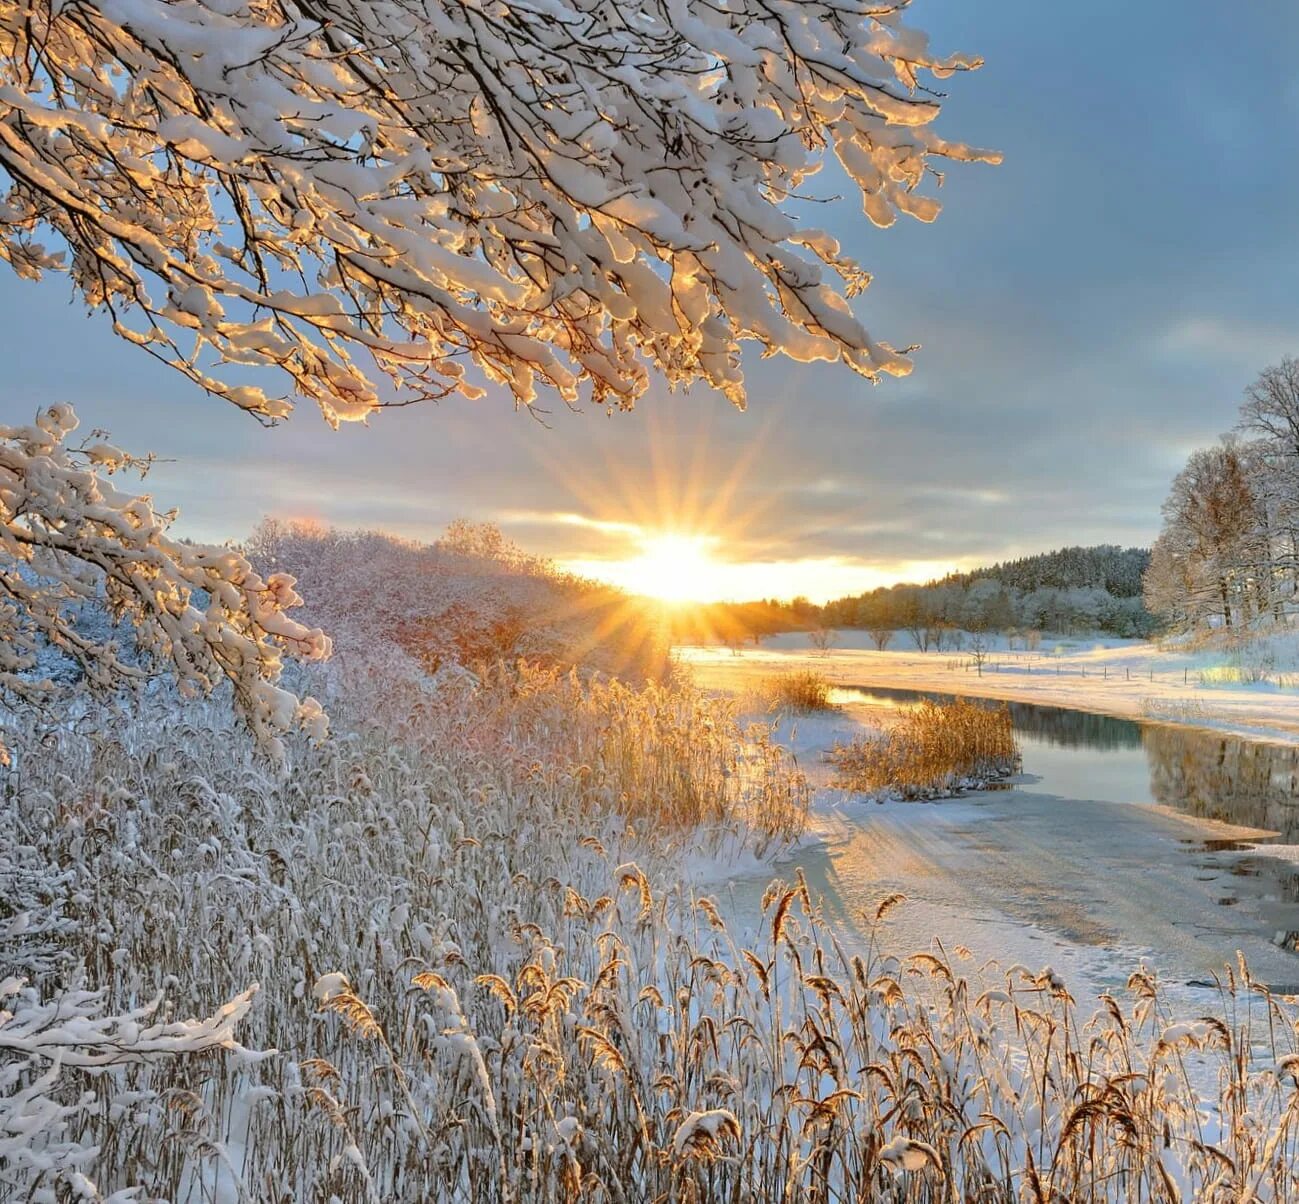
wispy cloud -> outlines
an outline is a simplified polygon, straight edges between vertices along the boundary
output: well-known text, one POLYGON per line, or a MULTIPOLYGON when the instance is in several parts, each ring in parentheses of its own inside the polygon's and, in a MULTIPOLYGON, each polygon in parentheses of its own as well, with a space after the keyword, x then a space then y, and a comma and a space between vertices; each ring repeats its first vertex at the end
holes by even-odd
POLYGON ((817 580, 855 591, 884 576, 926 578, 955 567, 1071 543, 1150 541, 1168 485, 1186 453, 1231 426, 1241 391, 1263 365, 1299 348, 1298 229, 1293 217, 1299 158, 1274 153, 1291 136, 1297 87, 1290 53, 1299 25, 1295 4, 1258 5, 1234 30, 1233 51, 1250 67, 1214 98, 1214 125, 1204 122, 1202 65, 1220 52, 1213 21, 1186 21, 1186 0, 1151 0, 1125 8, 1121 41, 1058 5, 1025 22, 1022 5, 935 4, 926 22, 938 45, 977 49, 994 67, 954 81, 943 119, 952 132, 1005 150, 1003 168, 950 172, 940 221, 877 231, 846 200, 814 208, 876 280, 855 308, 877 336, 921 344, 913 376, 874 387, 839 366, 745 357, 751 404, 743 415, 706 389, 682 397, 657 381, 632 413, 572 413, 557 404, 544 426, 513 411, 507 398, 388 411, 366 428, 330 433, 306 404, 285 427, 267 433, 115 339, 106 323, 69 306, 63 283, 25 284, 0 271, 0 320, 9 348, 3 417, 27 420, 42 401, 73 400, 87 425, 108 427, 119 445, 165 457, 146 482, 163 506, 180 505, 182 533, 210 539, 241 538, 264 513, 309 515, 344 526, 380 526, 430 540, 454 517, 495 520, 526 547, 558 559, 606 564, 634 557, 654 532, 717 533, 716 561, 758 565, 770 578, 735 577, 742 593, 815 592, 817 580), (1142 78, 1149 93, 1140 107, 1087 84, 1098 54, 1117 77, 1142 78))
POLYGON ((1192 357, 1198 360, 1210 358, 1236 365, 1250 376, 1286 354, 1293 354, 1299 345, 1299 330, 1276 323, 1257 322, 1232 315, 1199 315, 1179 318, 1161 332, 1155 340, 1155 348, 1165 356, 1192 357))

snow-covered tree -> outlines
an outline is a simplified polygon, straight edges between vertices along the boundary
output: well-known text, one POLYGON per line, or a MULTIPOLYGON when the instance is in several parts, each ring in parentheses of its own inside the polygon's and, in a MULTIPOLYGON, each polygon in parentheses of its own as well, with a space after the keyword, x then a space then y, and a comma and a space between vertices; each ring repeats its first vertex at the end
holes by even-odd
POLYGON ((1228 440, 1217 446, 1194 451, 1175 480, 1163 508, 1164 525, 1157 547, 1159 558, 1148 594, 1153 603, 1162 597, 1164 614, 1175 613, 1168 591, 1177 581, 1183 582, 1188 595, 1176 607, 1193 621, 1214 617, 1228 628, 1236 618, 1246 618, 1255 596, 1254 570, 1257 562, 1256 546, 1258 508, 1247 469, 1247 458, 1228 440))
POLYGON ((1244 393, 1235 434, 1225 436, 1221 446, 1194 452, 1176 480, 1164 509, 1165 525, 1144 581, 1148 605, 1174 625, 1190 627, 1214 617, 1224 626, 1266 618, 1284 622, 1299 593, 1299 360, 1288 357, 1265 369, 1244 393))
POLYGON ((883 227, 903 213, 928 222, 940 207, 922 188, 936 159, 995 161, 996 156, 933 133, 939 94, 923 84, 978 65, 977 59, 937 56, 902 19, 908 0, 319 0, 16 0, 0 7, 0 242, 0 254, 25 278, 65 270, 89 307, 108 313, 116 330, 208 390, 269 422, 287 415, 294 395, 314 400, 331 422, 365 418, 379 406, 503 384, 523 404, 547 385, 564 399, 630 406, 656 368, 675 386, 704 381, 742 403, 741 342, 804 361, 839 359, 866 376, 909 371, 907 355, 870 335, 847 304, 870 280, 829 232, 801 224, 792 211, 812 176, 833 159, 853 183, 868 218, 883 227))
POLYGON ((86 1114, 127 1111, 115 1096, 130 1102, 137 1117, 155 1100, 150 1091, 114 1089, 113 1072, 124 1068, 230 1051, 249 1056, 234 1037, 258 990, 255 984, 206 1018, 170 1021, 156 1019, 162 997, 119 1014, 105 1014, 104 992, 70 988, 47 1000, 19 976, 0 978, 0 1187, 6 1199, 103 1201, 107 1204, 124 1204, 141 1198, 141 1188, 128 1188, 105 1197, 90 1176, 101 1153, 99 1147, 75 1132, 86 1114))
MULTIPOLYGON (((502 386, 527 405, 544 386, 566 401, 631 406, 657 369, 673 386, 704 382, 743 403, 742 343, 803 361, 840 360, 867 377, 909 371, 907 354, 868 334, 848 303, 870 280, 830 233, 801 223, 811 177, 834 161, 877 226, 905 215, 931 221, 940 206, 924 189, 935 161, 997 158, 934 133, 940 98, 926 83, 979 65, 973 58, 939 56, 902 19, 909 0, 517 0, 102 0, 65 4, 20 0, 0 5, 0 256, 25 279, 65 271, 81 298, 119 333, 208 391, 270 423, 288 415, 297 397, 314 401, 331 423, 368 418, 378 407, 502 386)), ((264 741, 295 722, 321 727, 320 709, 275 687, 281 650, 323 656, 327 641, 284 617, 297 598, 284 574, 261 580, 238 554, 170 541, 147 499, 121 499, 95 470, 118 462, 66 447, 72 412, 54 408, 34 426, 6 430, 2 621, 4 698, 45 702, 51 681, 33 670, 41 640, 79 663, 91 687, 111 691, 139 671, 71 621, 71 602, 99 588, 185 685, 206 689, 224 677, 264 741)))
POLYGON ((311 660, 327 656, 331 645, 321 631, 298 624, 286 612, 300 603, 288 574, 257 575, 246 558, 232 549, 178 541, 166 533, 172 515, 157 513, 149 497, 118 490, 107 477, 145 465, 93 433, 83 444, 70 442, 78 421, 70 406, 51 406, 28 425, 0 427, 0 705, 42 708, 55 702, 60 692, 48 655, 66 659, 79 670, 78 683, 103 696, 142 681, 160 666, 188 692, 208 692, 220 682, 230 681, 236 703, 261 742, 274 752, 282 733, 300 725, 319 737, 325 730, 325 717, 313 698, 300 699, 277 685, 284 654, 311 660), (126 658, 115 640, 77 621, 86 603, 102 604, 113 618, 130 622, 140 657, 126 658))
POLYGON ((1288 456, 1299 462, 1299 360, 1285 356, 1279 364, 1267 367, 1246 390, 1240 413, 1240 427, 1276 442, 1288 456))
POLYGON ((662 672, 664 652, 659 627, 651 615, 613 588, 561 574, 546 560, 527 554, 492 525, 455 521, 435 544, 423 545, 378 532, 346 532, 300 521, 266 520, 254 533, 247 550, 258 568, 289 572, 306 596, 306 614, 332 634, 335 654, 330 673, 331 688, 356 672, 368 678, 381 660, 384 674, 402 676, 415 670, 472 669, 520 658, 568 669, 579 663, 633 679, 662 672))
POLYGON ((1271 565, 1276 586, 1275 601, 1279 605, 1281 580, 1288 581, 1287 595, 1299 593, 1299 360, 1288 356, 1264 370, 1246 391, 1240 412, 1239 430, 1254 438, 1254 488, 1266 510, 1267 540, 1271 553, 1271 565))

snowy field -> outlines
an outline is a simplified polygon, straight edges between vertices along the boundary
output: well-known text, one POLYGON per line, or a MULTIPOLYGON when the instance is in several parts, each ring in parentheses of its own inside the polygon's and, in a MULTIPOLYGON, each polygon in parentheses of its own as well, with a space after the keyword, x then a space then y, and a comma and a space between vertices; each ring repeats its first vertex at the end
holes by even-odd
POLYGON ((1260 641, 1245 656, 1217 648, 1178 650, 1139 640, 1044 636, 1038 649, 1009 648, 1005 637, 990 638, 987 657, 980 674, 969 650, 919 652, 900 631, 887 651, 874 651, 866 631, 836 631, 834 645, 825 653, 812 648, 807 633, 787 633, 735 651, 721 645, 680 647, 676 653, 704 685, 742 692, 775 673, 814 668, 836 685, 885 686, 949 692, 1087 710, 1126 718, 1147 719, 1211 728, 1254 739, 1299 742, 1299 646, 1293 633, 1273 641, 1260 641))

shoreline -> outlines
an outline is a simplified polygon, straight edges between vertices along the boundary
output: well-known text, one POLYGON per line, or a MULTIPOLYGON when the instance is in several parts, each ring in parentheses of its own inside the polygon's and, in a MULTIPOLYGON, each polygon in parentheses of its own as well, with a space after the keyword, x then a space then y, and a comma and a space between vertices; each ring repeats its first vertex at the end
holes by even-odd
POLYGON ((742 692, 774 674, 814 669, 836 687, 912 689, 1091 712, 1143 723, 1195 728, 1258 742, 1299 744, 1299 694, 1276 690, 1202 686, 1189 677, 1195 671, 1149 644, 1133 642, 1113 646, 1101 646, 1059 658, 1037 653, 997 652, 981 674, 960 666, 970 661, 967 653, 885 651, 845 648, 823 653, 804 648, 749 647, 736 654, 724 646, 681 646, 674 651, 705 687, 742 692))

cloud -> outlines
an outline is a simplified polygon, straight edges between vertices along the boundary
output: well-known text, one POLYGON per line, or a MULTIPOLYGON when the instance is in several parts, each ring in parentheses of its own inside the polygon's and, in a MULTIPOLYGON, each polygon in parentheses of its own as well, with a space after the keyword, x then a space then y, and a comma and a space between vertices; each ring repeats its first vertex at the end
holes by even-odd
POLYGON ((1155 341, 1156 350, 1167 356, 1190 357, 1200 363, 1209 360, 1223 361, 1250 379, 1265 366, 1295 352, 1299 341, 1299 330, 1276 323, 1257 322, 1235 315, 1196 315, 1178 318, 1158 335, 1155 341))
MULTIPOLYGON (((1001 169, 953 167, 943 186, 944 214, 932 227, 909 222, 876 231, 847 199, 808 207, 808 222, 832 227, 875 280, 854 306, 875 336, 920 345, 912 377, 873 385, 840 366, 746 357, 750 409, 742 415, 706 388, 673 395, 659 382, 631 414, 573 413, 555 404, 543 427, 501 397, 384 412, 365 428, 331 433, 305 403, 285 428, 265 431, 114 338, 101 316, 87 318, 58 280, 32 286, 0 273, 0 325, 9 350, 3 417, 27 420, 39 402, 73 400, 87 425, 109 427, 119 445, 164 456, 147 483, 162 505, 181 505, 181 532, 205 538, 239 538, 265 513, 311 514, 340 525, 384 526, 414 538, 434 538, 452 517, 495 520, 529 549, 559 558, 607 561, 634 555, 643 531, 719 533, 718 559, 767 566, 765 593, 798 591, 814 565, 856 591, 880 575, 920 576, 1069 543, 1150 541, 1168 485, 1187 453, 1232 425, 1240 393, 1262 366, 1299 347, 1299 297, 1291 281, 1299 245, 1293 214, 1299 159, 1270 152, 1290 138, 1296 92, 1289 51, 1299 27, 1294 5, 1264 5, 1233 29, 1233 53, 1250 66, 1214 95, 1215 123, 1203 122, 1204 62, 1219 58, 1220 23, 1202 0, 1109 4, 1125 35, 1116 41, 1090 11, 1052 5, 1025 21, 1025 7, 933 0, 922 20, 939 46, 983 53, 987 68, 952 79, 944 132, 1006 151, 1001 169), (1123 88, 1096 89, 1093 65, 1102 58, 1113 78, 1143 80, 1140 105, 1123 88)), ((829 171, 819 191, 839 188, 829 171)))

